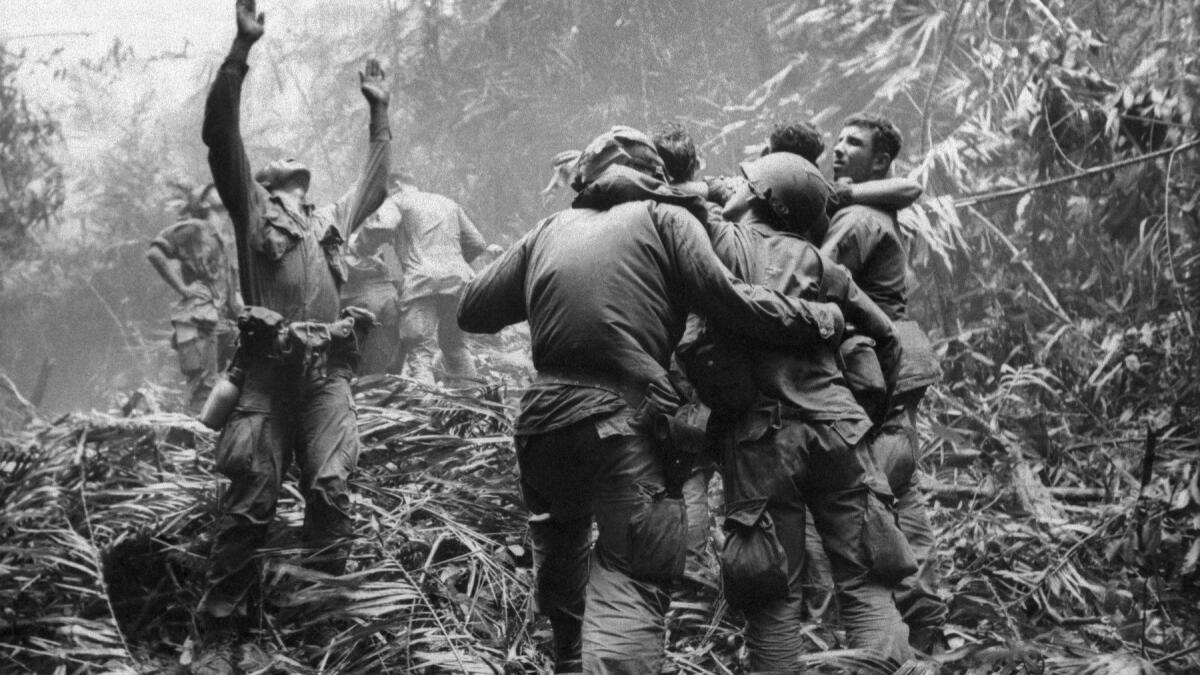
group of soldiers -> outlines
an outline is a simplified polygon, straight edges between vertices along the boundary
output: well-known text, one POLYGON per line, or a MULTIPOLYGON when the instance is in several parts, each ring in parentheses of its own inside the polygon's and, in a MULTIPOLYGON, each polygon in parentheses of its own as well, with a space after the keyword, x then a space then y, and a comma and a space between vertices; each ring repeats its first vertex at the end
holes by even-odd
POLYGON ((700 179, 696 146, 683 127, 669 124, 653 135, 618 126, 555 161, 575 194, 571 206, 541 221, 506 251, 487 245, 457 203, 414 188, 412 176, 396 174, 390 196, 389 98, 379 63, 369 59, 359 80, 369 111, 367 162, 355 187, 335 203, 317 209, 307 198, 312 172, 297 160, 277 160, 252 173, 239 128, 241 90, 249 53, 265 27, 253 0, 236 0, 237 36, 208 94, 203 129, 214 185, 195 200, 204 207, 153 240, 148 258, 183 301, 174 338, 185 372, 200 385, 226 359, 226 385, 210 394, 204 420, 221 429, 214 465, 227 479, 198 613, 204 646, 192 672, 233 673, 257 573, 256 563, 290 463, 299 468, 308 566, 333 574, 344 572, 352 522, 348 482, 359 452, 350 381, 357 373, 394 371, 405 360, 416 378, 432 379, 434 345, 440 340, 448 376, 474 375, 460 332, 489 333, 527 321, 536 376, 523 393, 513 433, 534 554, 536 606, 552 623, 555 673, 654 673, 662 668, 665 622, 673 588, 702 564, 708 538, 707 484, 720 471, 725 499, 720 565, 724 597, 744 614, 752 670, 793 672, 804 642, 802 628, 811 559, 828 559, 848 644, 901 663, 938 649, 947 608, 938 593, 930 524, 915 486, 917 405, 939 371, 927 338, 907 316, 906 250, 894 213, 920 196, 919 186, 889 174, 902 142, 894 124, 866 113, 847 119, 833 149, 833 181, 814 166, 825 147, 819 130, 805 123, 777 127, 758 158, 742 163, 738 177, 700 179), (234 392, 223 415, 209 416, 211 401, 226 389, 234 392), (477 276, 467 263, 484 253, 493 259, 477 276), (398 268, 378 253, 387 243, 400 261, 398 268))
POLYGON ((919 185, 889 175, 901 141, 896 127, 881 116, 862 114, 847 118, 833 150, 834 181, 827 180, 813 164, 825 149, 818 130, 806 123, 776 127, 759 158, 742 163, 738 177, 698 179, 696 146, 683 128, 669 124, 652 136, 627 127, 614 127, 568 161, 571 187, 577 192, 571 207, 540 222, 465 287, 458 320, 467 332, 489 332, 528 321, 536 379, 523 395, 515 429, 517 455, 534 548, 537 604, 553 625, 556 672, 658 673, 672 586, 703 560, 708 522, 706 487, 715 469, 722 474, 725 501, 720 562, 723 595, 746 617, 746 643, 754 672, 795 672, 804 641, 802 629, 811 558, 828 560, 848 645, 902 664, 940 648, 947 607, 937 592, 932 530, 914 482, 918 455, 914 425, 915 409, 939 370, 927 337, 907 316, 907 252, 894 213, 920 195, 919 185))

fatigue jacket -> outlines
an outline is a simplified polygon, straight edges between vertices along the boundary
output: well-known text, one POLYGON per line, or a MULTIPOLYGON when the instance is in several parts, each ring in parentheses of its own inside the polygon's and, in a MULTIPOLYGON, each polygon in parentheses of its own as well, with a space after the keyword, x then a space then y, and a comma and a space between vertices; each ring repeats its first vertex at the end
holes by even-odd
POLYGON ((297 211, 287 207, 279 197, 272 195, 254 180, 239 129, 241 88, 248 66, 244 61, 230 57, 221 66, 207 98, 202 138, 209 149, 209 162, 214 181, 234 225, 241 288, 244 302, 278 311, 287 320, 336 321, 339 308, 338 288, 347 278, 342 258, 345 238, 385 199, 391 136, 388 125, 386 104, 371 105, 368 161, 359 184, 334 203, 319 209, 305 202, 297 211))
MULTIPOLYGON (((836 300, 847 321, 869 330, 868 336, 880 343, 896 341, 894 329, 881 310, 848 278, 848 273, 802 238, 749 218, 736 225, 721 221, 708 224, 714 249, 721 260, 738 278, 796 297, 814 300, 836 300)), ((866 420, 867 416, 848 387, 836 357, 836 347, 819 341, 799 346, 782 347, 744 338, 738 342, 748 361, 756 387, 769 398, 780 401, 800 411, 805 419, 824 421, 847 420, 866 420)))
POLYGON ((853 205, 841 208, 832 219, 829 230, 821 247, 822 252, 848 269, 858 285, 893 320, 905 319, 907 315, 906 252, 893 214, 877 208, 863 205, 853 205))
MULTIPOLYGON (((468 332, 490 333, 520 321, 529 321, 533 363, 538 370, 581 369, 600 372, 636 388, 667 381, 668 363, 690 309, 741 335, 797 347, 834 338, 842 328, 838 309, 740 282, 720 263, 698 218, 706 218, 702 200, 676 191, 625 166, 611 166, 577 197, 572 207, 542 221, 466 287, 458 312, 459 325, 468 332)), ((538 422, 523 428, 547 430, 587 415, 578 409, 586 402, 570 398, 561 385, 549 385, 527 396, 520 415, 538 422)))

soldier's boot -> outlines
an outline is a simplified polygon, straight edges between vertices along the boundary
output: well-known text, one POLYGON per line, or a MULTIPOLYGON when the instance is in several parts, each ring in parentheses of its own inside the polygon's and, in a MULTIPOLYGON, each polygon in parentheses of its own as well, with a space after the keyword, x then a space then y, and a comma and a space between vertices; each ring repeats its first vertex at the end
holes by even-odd
POLYGON ((241 659, 241 644, 242 634, 235 620, 227 618, 221 619, 206 618, 202 620, 204 632, 199 651, 189 666, 189 674, 194 675, 238 675, 242 672, 238 665, 241 659))
POLYGON ((552 619, 551 622, 554 641, 555 674, 582 673, 582 621, 571 618, 566 619, 552 619))

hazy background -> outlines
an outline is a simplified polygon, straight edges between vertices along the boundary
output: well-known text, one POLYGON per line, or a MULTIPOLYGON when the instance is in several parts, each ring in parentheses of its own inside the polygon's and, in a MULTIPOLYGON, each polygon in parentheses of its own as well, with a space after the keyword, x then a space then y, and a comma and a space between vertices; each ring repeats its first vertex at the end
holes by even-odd
MULTIPOLYGON (((1164 189, 1165 160, 968 210, 948 208, 951 197, 1042 180, 1174 143, 1186 135, 1194 107, 1195 51, 1171 47, 1198 41, 1191 6, 1182 2, 1012 4, 943 0, 678 1, 638 0, 361 0, 263 2, 268 32, 253 50, 241 123, 252 165, 291 155, 314 167, 313 198, 334 199, 354 180, 363 159, 366 116, 356 74, 366 56, 378 56, 390 76, 394 166, 410 170, 425 187, 462 201, 488 239, 506 245, 566 202, 569 195, 540 196, 553 156, 618 123, 650 129, 667 119, 685 123, 701 145, 708 174, 730 173, 781 120, 812 119, 823 128, 829 146, 844 116, 865 108, 890 115, 906 135, 897 170, 921 180, 931 201, 905 218, 913 239, 917 311, 936 334, 1017 338, 999 317, 1026 316, 1029 331, 1073 313, 1123 325, 1170 313, 1185 300, 1174 283, 1196 237, 1192 164, 1174 163, 1176 182, 1164 189)), ((54 207, 11 238, 0 237, 0 368, 28 393, 47 359, 56 361, 42 406, 51 411, 108 405, 147 383, 178 390, 174 358, 166 344, 171 294, 143 258, 147 240, 174 219, 175 184, 200 185, 210 180, 199 132, 207 86, 235 32, 232 0, 0 2, 0 43, 5 79, 32 118, 50 124, 34 176, 0 195, 10 202, 39 198, 54 207)))

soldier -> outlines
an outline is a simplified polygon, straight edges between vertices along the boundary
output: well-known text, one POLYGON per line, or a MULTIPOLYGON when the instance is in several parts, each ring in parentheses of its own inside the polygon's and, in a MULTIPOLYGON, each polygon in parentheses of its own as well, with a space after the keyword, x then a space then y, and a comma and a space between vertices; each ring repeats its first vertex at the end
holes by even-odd
MULTIPOLYGON (((834 346, 816 343, 797 350, 733 337, 719 327, 703 327, 698 335, 690 331, 680 348, 681 362, 703 398, 726 423, 722 431, 722 472, 726 501, 726 541, 721 560, 727 599, 747 614, 746 638, 754 671, 792 669, 801 650, 802 566, 805 555, 805 515, 807 506, 828 551, 850 645, 901 660, 908 659, 907 631, 893 603, 891 582, 916 568, 888 509, 892 498, 884 479, 872 462, 867 438, 872 424, 846 384, 834 346)), ((875 340, 884 372, 892 372, 900 354, 891 322, 834 263, 823 256, 805 238, 824 229, 829 188, 814 165, 791 153, 774 153, 741 165, 745 183, 729 202, 741 214, 737 224, 709 223, 715 252, 737 277, 798 297, 836 301, 854 332, 875 340)))
MULTIPOLYGON (((923 189, 916 182, 905 178, 888 177, 854 184, 839 183, 835 185, 826 208, 831 215, 844 206, 855 204, 875 205, 887 209, 900 209, 908 207, 920 197, 923 189)), ((762 156, 783 151, 795 154, 816 165, 825 148, 820 131, 812 123, 802 121, 774 126, 763 147, 762 156)), ((724 207, 728 206, 727 202, 744 184, 743 176, 707 177, 708 199, 724 207)), ((742 215, 735 210, 728 210, 727 220, 735 221, 742 215)), ((813 232, 811 241, 819 245, 823 232, 813 232)))
POLYGON ((150 243, 145 256, 161 277, 181 297, 171 318, 173 330, 172 346, 177 352, 181 371, 187 379, 189 391, 189 410, 198 414, 218 375, 226 367, 233 352, 233 322, 241 309, 234 259, 233 242, 224 207, 211 183, 192 194, 183 210, 184 219, 162 230, 150 243))
MULTIPOLYGON (((919 458, 914 425, 916 411, 927 387, 937 379, 940 370, 926 334, 907 316, 907 253, 892 210, 855 204, 836 213, 821 250, 847 268, 859 285, 895 323, 905 351, 897 387, 873 447, 897 500, 896 508, 900 525, 919 562, 920 572, 902 581, 895 600, 911 630, 913 646, 927 653, 940 646, 947 608, 937 591, 938 573, 933 555, 934 538, 923 500, 917 488, 916 468, 919 458)), ((886 178, 901 147, 900 131, 889 121, 876 115, 858 114, 847 119, 835 145, 833 167, 835 179, 850 185, 886 178)))
POLYGON ((529 321, 536 380, 524 394, 515 430, 522 489, 529 510, 536 565, 536 598, 539 610, 550 617, 554 633, 556 672, 657 673, 662 663, 665 612, 669 603, 669 584, 683 573, 686 523, 679 490, 687 471, 661 459, 654 432, 681 404, 667 377, 668 362, 690 309, 743 334, 781 343, 807 345, 838 337, 841 314, 833 307, 790 298, 735 281, 715 257, 699 219, 706 216, 701 201, 666 187, 663 165, 648 136, 627 127, 616 127, 591 142, 578 162, 573 186, 579 193, 571 208, 543 220, 466 287, 457 318, 466 331, 492 333, 516 322, 529 321), (590 546, 593 518, 598 526, 598 540, 590 546))
POLYGON ((400 322, 400 295, 403 279, 395 253, 390 245, 377 248, 368 254, 362 246, 364 230, 361 226, 350 239, 346 256, 347 280, 340 292, 342 307, 361 307, 371 311, 378 324, 371 329, 360 348, 361 360, 357 370, 358 375, 399 374, 403 368, 399 342, 400 322))
POLYGON ((215 183, 233 223, 239 263, 240 284, 247 307, 239 321, 240 344, 235 363, 241 392, 215 447, 216 469, 229 478, 208 567, 207 588, 199 606, 205 645, 192 672, 233 673, 234 650, 246 611, 246 595, 257 579, 256 552, 265 539, 290 461, 296 460, 306 506, 301 538, 316 551, 323 570, 339 574, 345 563, 341 544, 352 532, 348 479, 357 462, 358 438, 349 382, 357 359, 357 322, 339 319, 339 286, 344 280, 342 241, 385 199, 389 160, 388 97, 380 64, 369 59, 360 86, 370 108, 368 161, 356 190, 320 210, 306 200, 312 172, 296 159, 276 160, 252 175, 239 128, 239 107, 249 51, 264 32, 263 15, 256 13, 254 0, 236 0, 237 35, 214 80, 207 99, 202 135, 215 183))
POLYGON ((403 274, 403 288, 401 294, 400 347, 399 364, 408 363, 410 377, 429 384, 433 384, 436 350, 440 348, 448 381, 456 383, 476 377, 474 361, 454 317, 463 286, 475 275, 469 263, 484 252, 493 257, 503 251, 498 245, 488 245, 461 206, 447 197, 418 189, 411 174, 399 173, 394 184, 394 191, 384 203, 364 224, 357 250, 360 254, 370 254, 382 243, 391 243, 399 259, 403 274))

